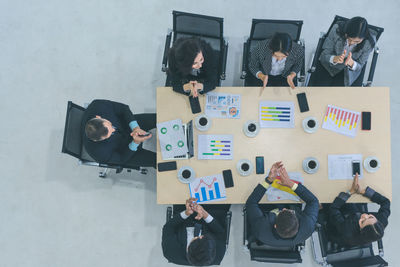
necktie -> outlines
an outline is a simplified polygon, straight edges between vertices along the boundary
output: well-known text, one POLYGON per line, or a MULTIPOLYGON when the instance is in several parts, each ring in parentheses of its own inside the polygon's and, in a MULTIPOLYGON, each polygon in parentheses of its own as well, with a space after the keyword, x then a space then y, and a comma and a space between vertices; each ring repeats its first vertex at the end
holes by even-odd
POLYGON ((202 228, 202 224, 196 223, 194 226, 194 237, 196 237, 200 235, 200 232, 202 228))

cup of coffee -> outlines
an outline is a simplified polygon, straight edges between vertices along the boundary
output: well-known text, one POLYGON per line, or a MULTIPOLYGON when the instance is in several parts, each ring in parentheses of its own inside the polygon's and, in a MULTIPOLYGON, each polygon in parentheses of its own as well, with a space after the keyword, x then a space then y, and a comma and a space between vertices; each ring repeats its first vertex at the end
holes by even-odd
POLYGON ((258 134, 259 130, 259 125, 257 121, 247 121, 243 126, 243 130, 244 134, 248 137, 254 137, 258 134))
POLYGON ((182 176, 185 180, 186 179, 190 178, 191 174, 190 170, 185 170, 182 172, 182 176))
POLYGON ((313 174, 317 172, 319 168, 319 163, 317 159, 312 157, 309 157, 303 160, 303 169, 306 173, 311 174, 313 174))
POLYGON ((195 179, 195 174, 193 169, 189 166, 184 166, 180 168, 178 172, 178 179, 183 183, 189 183, 193 180, 195 179))
POLYGON ((251 174, 253 170, 253 166, 251 162, 247 159, 242 159, 238 161, 237 166, 237 170, 241 176, 247 176, 251 174))
POLYGON ((371 157, 367 157, 364 161, 364 168, 365 168, 367 172, 372 173, 376 172, 380 167, 380 163, 379 159, 373 156, 369 156, 371 157))
POLYGON ((211 126, 211 121, 209 117, 205 114, 199 114, 195 119, 195 124, 196 128, 200 131, 207 131, 211 126))
POLYGON ((312 133, 316 132, 316 131, 318 127, 318 122, 316 118, 314 117, 309 117, 304 119, 302 124, 303 126, 304 131, 308 133, 312 133))
POLYGON ((370 167, 372 168, 376 168, 378 165, 378 164, 377 160, 373 159, 369 162, 370 167))

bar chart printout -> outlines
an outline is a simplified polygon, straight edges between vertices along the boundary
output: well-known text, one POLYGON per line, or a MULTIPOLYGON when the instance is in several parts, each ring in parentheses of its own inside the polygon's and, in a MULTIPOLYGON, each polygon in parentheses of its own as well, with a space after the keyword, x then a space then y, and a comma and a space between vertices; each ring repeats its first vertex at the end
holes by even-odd
POLYGON ((328 105, 323 120, 322 128, 341 134, 352 137, 355 137, 357 133, 357 126, 361 116, 360 112, 350 110, 343 108, 337 107, 332 105, 328 105))
POLYGON ((261 128, 294 128, 294 102, 274 101, 260 101, 259 106, 259 119, 261 128))
POLYGON ((229 160, 233 159, 233 135, 198 135, 198 159, 214 159, 229 160))
POLYGON ((225 186, 222 174, 216 174, 218 175, 204 176, 206 177, 197 178, 189 184, 189 188, 191 197, 197 198, 199 203, 206 203, 224 200, 226 199, 226 193, 225 186))

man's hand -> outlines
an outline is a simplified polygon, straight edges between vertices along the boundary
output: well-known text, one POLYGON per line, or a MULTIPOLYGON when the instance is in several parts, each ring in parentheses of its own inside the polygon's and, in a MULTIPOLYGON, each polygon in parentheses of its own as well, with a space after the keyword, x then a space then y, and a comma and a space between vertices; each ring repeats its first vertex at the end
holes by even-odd
POLYGON ((185 205, 186 207, 185 214, 188 216, 192 215, 194 211, 193 208, 193 207, 198 204, 193 204, 196 203, 197 199, 195 198, 189 198, 188 200, 187 198, 185 205))
POLYGON ((194 211, 198 213, 197 214, 195 218, 197 220, 199 220, 203 218, 203 219, 207 218, 209 214, 208 213, 201 205, 195 205, 193 208, 194 211))
POLYGON ((351 68, 352 68, 354 64, 354 60, 352 58, 352 54, 350 51, 349 54, 345 62, 345 65, 350 67, 351 68))
POLYGON ((264 74, 260 72, 257 77, 259 79, 263 81, 263 88, 265 88, 268 82, 268 75, 264 75, 264 74))
POLYGON ((349 191, 350 191, 350 194, 359 193, 360 193, 360 189, 358 177, 358 173, 356 173, 355 177, 354 177, 352 185, 349 191))
POLYGON ((344 50, 344 52, 340 55, 334 57, 333 60, 334 63, 343 63, 345 58, 346 52, 346 50, 344 50))
POLYGON ((193 83, 191 82, 189 82, 185 84, 184 83, 183 88, 185 92, 189 92, 189 90, 191 94, 193 90, 193 83))
POLYGON ((147 132, 143 130, 139 127, 135 127, 130 135, 132 136, 133 140, 136 144, 139 144, 146 140, 151 138, 152 136, 152 134, 151 134, 147 136, 142 137, 139 135, 143 135, 147 134, 147 132))
POLYGON ((278 175, 278 170, 282 167, 283 167, 282 161, 278 161, 280 162, 276 162, 271 166, 267 179, 271 182, 273 182, 276 178, 278 175))
POLYGON ((296 73, 292 72, 291 73, 291 74, 287 76, 287 81, 288 85, 292 88, 290 89, 295 89, 295 86, 293 80, 296 75, 296 73))
POLYGON ((291 188, 293 187, 294 183, 292 180, 290 180, 289 176, 285 168, 282 166, 283 167, 279 168, 280 177, 280 181, 278 181, 278 183, 284 186, 291 188))

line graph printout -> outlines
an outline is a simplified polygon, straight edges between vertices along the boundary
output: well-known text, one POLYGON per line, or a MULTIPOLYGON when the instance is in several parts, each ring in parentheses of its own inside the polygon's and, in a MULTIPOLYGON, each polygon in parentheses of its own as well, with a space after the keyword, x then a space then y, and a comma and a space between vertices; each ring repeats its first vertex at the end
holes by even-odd
POLYGON ((261 128, 294 128, 294 102, 280 101, 260 101, 259 106, 259 119, 261 128))
POLYGON ((357 133, 357 124, 361 116, 360 112, 350 110, 343 108, 337 107, 332 105, 328 105, 323 120, 322 128, 341 134, 352 137, 355 137, 357 133))
POLYGON ((224 200, 226 199, 226 193, 225 186, 222 174, 213 175, 197 178, 189 184, 189 188, 191 197, 197 198, 199 203, 206 203, 224 200))
POLYGON ((214 159, 229 160, 233 159, 233 135, 198 135, 198 159, 214 159))

